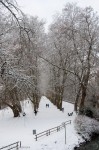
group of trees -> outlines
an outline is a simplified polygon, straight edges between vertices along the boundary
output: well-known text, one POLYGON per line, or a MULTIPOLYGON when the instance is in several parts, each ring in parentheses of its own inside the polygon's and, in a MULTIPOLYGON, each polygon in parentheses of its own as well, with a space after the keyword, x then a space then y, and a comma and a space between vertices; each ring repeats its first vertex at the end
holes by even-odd
POLYGON ((50 70, 50 75, 49 80, 50 86, 48 90, 48 94, 52 100, 61 109, 62 105, 62 101, 64 97, 69 100, 71 99, 74 100, 74 108, 77 112, 77 106, 79 106, 79 110, 82 112, 84 108, 84 106, 88 91, 89 91, 90 87, 91 80, 93 80, 93 75, 96 76, 93 72, 97 66, 99 42, 99 18, 97 14, 95 13, 91 7, 84 8, 81 8, 74 4, 67 4, 63 10, 61 14, 56 16, 55 20, 50 27, 49 35, 49 39, 48 46, 49 44, 51 50, 50 59, 51 62, 49 67, 51 71, 50 70))
POLYGON ((38 108, 40 99, 40 87, 39 89, 40 81, 40 60, 38 56, 38 55, 42 53, 42 50, 44 46, 44 22, 39 20, 37 17, 28 17, 20 11, 15 1, 9 0, 0 0, 0 65, 1 69, 0 74, 0 88, 1 86, 0 95, 0 102, 1 106, 5 105, 10 107, 14 113, 14 117, 17 117, 22 110, 21 108, 20 101, 25 100, 23 99, 29 98, 33 104, 35 110, 38 108))
POLYGON ((14 117, 17 117, 22 110, 21 108, 20 101, 29 98, 33 104, 35 110, 38 108, 41 94, 41 82, 45 91, 43 91, 50 100, 60 109, 62 109, 62 101, 65 99, 72 100, 74 103, 74 108, 76 112, 78 105, 81 113, 84 109, 85 101, 89 99, 90 91, 92 92, 92 84, 94 81, 94 84, 97 89, 94 70, 97 68, 98 57, 99 39, 99 16, 95 13, 91 7, 83 8, 78 7, 76 4, 67 4, 64 8, 61 14, 56 15, 51 25, 48 33, 44 33, 44 22, 39 20, 37 17, 29 17, 21 12, 18 7, 15 1, 9 0, 0 0, 0 65, 1 69, 0 74, 0 101, 1 105, 6 105, 10 107, 14 113, 14 117), (44 88, 45 83, 44 82, 48 83, 47 87, 44 88), (44 67, 46 70, 45 72, 44 67))

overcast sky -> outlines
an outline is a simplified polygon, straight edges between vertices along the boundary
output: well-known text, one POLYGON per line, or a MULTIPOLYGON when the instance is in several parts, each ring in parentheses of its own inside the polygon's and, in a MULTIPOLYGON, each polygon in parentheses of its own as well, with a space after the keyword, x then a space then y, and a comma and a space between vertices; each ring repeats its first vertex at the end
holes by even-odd
POLYGON ((52 21, 53 15, 58 12, 61 12, 62 8, 64 8, 65 4, 68 2, 77 2, 79 6, 83 7, 88 6, 92 6, 96 12, 97 11, 99 14, 99 0, 16 0, 22 11, 27 14, 34 16, 38 16, 41 20, 42 19, 46 20, 47 23, 46 28, 52 21))

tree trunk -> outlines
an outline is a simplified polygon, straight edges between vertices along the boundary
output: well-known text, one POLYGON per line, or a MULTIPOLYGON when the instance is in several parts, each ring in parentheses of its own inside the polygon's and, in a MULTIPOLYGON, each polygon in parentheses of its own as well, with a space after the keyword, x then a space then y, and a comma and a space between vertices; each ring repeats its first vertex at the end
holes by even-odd
POLYGON ((86 96, 86 91, 87 89, 83 84, 81 88, 82 88, 82 94, 80 103, 79 108, 79 112, 82 113, 83 113, 84 109, 84 104, 86 96))
POLYGON ((16 105, 18 104, 12 105, 6 102, 4 102, 4 104, 11 108, 12 111, 14 115, 14 117, 19 117, 20 116, 20 112, 21 112, 20 106, 16 105))
POLYGON ((76 99, 74 105, 74 111, 77 112, 78 101, 79 99, 79 95, 77 93, 76 99))
POLYGON ((20 110, 18 106, 19 105, 13 105, 12 110, 14 114, 14 117, 19 117, 20 115, 20 110))
POLYGON ((62 108, 62 100, 58 99, 57 108, 61 110, 62 108))
POLYGON ((79 97, 81 91, 81 87, 80 86, 76 97, 76 99, 74 105, 74 111, 78 112, 77 111, 77 109, 79 97))

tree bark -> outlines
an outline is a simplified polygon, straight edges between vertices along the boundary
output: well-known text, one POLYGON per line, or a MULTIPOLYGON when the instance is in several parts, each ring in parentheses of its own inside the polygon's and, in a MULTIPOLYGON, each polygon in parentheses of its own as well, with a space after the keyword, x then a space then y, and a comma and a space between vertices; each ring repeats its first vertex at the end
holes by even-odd
POLYGON ((79 112, 82 113, 83 113, 84 109, 84 105, 86 96, 87 87, 83 85, 81 86, 82 94, 81 99, 79 107, 79 112))
POLYGON ((14 117, 19 117, 20 116, 20 112, 21 112, 20 106, 16 105, 18 104, 12 105, 6 102, 4 102, 4 104, 11 108, 12 111, 14 115, 14 117))
POLYGON ((76 97, 76 99, 74 105, 74 111, 78 112, 77 111, 77 109, 79 98, 79 96, 81 91, 81 87, 80 86, 76 97))

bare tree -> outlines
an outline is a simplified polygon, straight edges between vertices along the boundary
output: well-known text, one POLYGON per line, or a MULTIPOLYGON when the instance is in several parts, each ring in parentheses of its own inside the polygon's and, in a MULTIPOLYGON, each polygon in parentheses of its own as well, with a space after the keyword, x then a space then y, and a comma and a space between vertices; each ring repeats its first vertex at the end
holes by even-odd
MULTIPOLYGON (((68 81, 65 85, 66 90, 66 86, 70 80, 74 82, 75 81, 76 88, 75 99, 75 110, 77 110, 77 106, 79 103, 79 107, 80 111, 83 111, 89 82, 91 74, 91 72, 95 64, 95 60, 98 47, 98 42, 99 26, 98 21, 99 23, 98 17, 96 13, 94 13, 93 9, 89 7, 84 9, 83 9, 72 4, 67 4, 63 10, 63 11, 61 15, 57 17, 56 22, 53 23, 52 28, 53 33, 51 38, 53 39, 52 46, 54 52, 53 54, 55 58, 54 57, 55 62, 49 63, 56 68, 57 68, 55 72, 54 77, 56 72, 57 75, 57 70, 63 70, 68 81)), ((62 71, 60 71, 60 77, 62 77, 62 71)), ((60 81, 58 77, 57 82, 60 81)))
POLYGON ((28 97, 30 98, 34 105, 34 109, 38 108, 40 98, 39 81, 39 62, 38 55, 41 51, 43 47, 43 36, 42 36, 44 31, 43 28, 43 22, 37 21, 39 20, 35 17, 31 17, 29 18, 22 14, 23 13, 19 14, 21 12, 17 6, 16 2, 14 1, 7 0, 3 1, 1 0, 0 2, 0 6, 4 7, 1 9, 5 9, 10 17, 8 20, 6 15, 3 19, 2 16, 0 22, 2 25, 0 28, 1 33, 0 34, 0 45, 1 43, 0 51, 2 55, 1 56, 1 79, 2 79, 1 83, 4 89, 1 93, 1 95, 5 92, 6 97, 1 99, 3 103, 7 105, 11 108, 13 112, 15 117, 19 116, 20 109, 17 109, 20 107, 21 108, 20 103, 21 100, 23 100, 28 97), (17 107, 16 103, 17 103, 19 107, 17 107), (7 28, 2 28, 5 27, 7 28))

